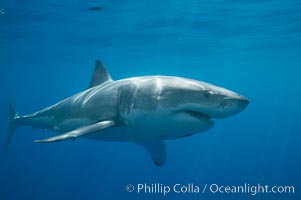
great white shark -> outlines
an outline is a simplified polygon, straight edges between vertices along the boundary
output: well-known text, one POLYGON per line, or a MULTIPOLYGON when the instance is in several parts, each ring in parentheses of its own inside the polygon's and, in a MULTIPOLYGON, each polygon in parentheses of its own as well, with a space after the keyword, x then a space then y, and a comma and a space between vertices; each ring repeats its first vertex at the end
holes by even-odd
POLYGON ((81 137, 96 140, 126 142, 134 143, 143 146, 149 153, 155 164, 159 166, 163 165, 166 160, 166 146, 164 140, 174 139, 188 136, 200 133, 206 131, 214 126, 214 119, 220 119, 232 116, 240 112, 247 107, 249 103, 248 99, 230 90, 207 83, 195 80, 185 78, 169 76, 148 76, 136 77, 119 80, 114 81, 100 60, 96 60, 93 74, 88 89, 63 100, 51 106, 31 114, 21 116, 15 112, 14 106, 10 103, 10 125, 6 145, 6 149, 15 130, 18 126, 25 125, 52 131, 60 133, 58 135, 45 139, 35 140, 35 142, 44 143, 61 141, 81 137))

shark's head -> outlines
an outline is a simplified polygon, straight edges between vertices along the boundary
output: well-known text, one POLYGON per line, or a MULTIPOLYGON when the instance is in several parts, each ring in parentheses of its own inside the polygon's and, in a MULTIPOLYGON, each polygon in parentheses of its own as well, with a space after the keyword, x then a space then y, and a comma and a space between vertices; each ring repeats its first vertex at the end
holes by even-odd
POLYGON ((249 103, 248 99, 234 92, 227 89, 210 84, 203 82, 191 80, 187 80, 182 82, 178 92, 179 99, 181 99, 177 107, 177 111, 184 112, 190 115, 207 121, 212 123, 212 119, 220 119, 229 117, 239 113, 246 108, 249 103))
POLYGON ((205 89, 201 90, 200 93, 200 100, 197 104, 199 108, 199 111, 203 112, 208 115, 212 118, 216 118, 219 119, 229 117, 237 114, 246 108, 249 103, 249 100, 241 95, 230 90, 209 84, 200 83, 204 86, 205 84, 205 89))
POLYGON ((215 118, 220 119, 232 116, 237 114, 246 108, 249 103, 249 100, 239 94, 229 90, 219 87, 211 85, 205 90, 200 92, 202 96, 203 94, 202 102, 207 105, 205 107, 200 105, 200 111, 202 111, 206 114, 210 116, 211 118, 215 118))

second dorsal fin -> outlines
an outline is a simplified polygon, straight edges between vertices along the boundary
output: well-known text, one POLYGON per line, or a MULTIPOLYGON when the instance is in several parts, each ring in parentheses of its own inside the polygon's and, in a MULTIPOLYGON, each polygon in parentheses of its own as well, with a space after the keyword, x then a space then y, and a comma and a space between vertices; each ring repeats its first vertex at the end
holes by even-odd
POLYGON ((111 81, 112 79, 110 75, 104 65, 100 60, 96 60, 95 62, 95 66, 93 74, 88 88, 91 88, 101 84, 108 81, 111 81))

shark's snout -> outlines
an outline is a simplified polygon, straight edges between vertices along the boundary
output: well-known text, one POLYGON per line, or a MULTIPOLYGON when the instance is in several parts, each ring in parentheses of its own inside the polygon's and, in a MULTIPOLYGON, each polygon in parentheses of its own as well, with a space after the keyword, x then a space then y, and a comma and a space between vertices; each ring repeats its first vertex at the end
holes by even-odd
POLYGON ((222 112, 223 114, 217 118, 224 118, 232 116, 239 113, 240 112, 245 109, 248 105, 250 101, 246 98, 242 96, 239 96, 235 97, 227 97, 222 101, 221 106, 223 110, 222 112))

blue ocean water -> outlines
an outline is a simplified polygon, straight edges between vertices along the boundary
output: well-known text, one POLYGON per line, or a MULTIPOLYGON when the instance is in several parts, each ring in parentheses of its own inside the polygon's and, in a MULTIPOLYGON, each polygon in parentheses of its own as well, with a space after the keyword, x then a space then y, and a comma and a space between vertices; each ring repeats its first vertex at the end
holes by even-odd
POLYGON ((90 199, 94 200, 111 199, 301 199, 301 144, 300 126, 301 78, 301 3, 297 0, 266 0, 256 1, 218 0, 210 1, 194 0, 154 1, 80 0, 72 1, 0 0, 0 69, 1 97, 0 101, 1 121, 1 144, 5 143, 8 126, 8 105, 11 98, 19 114, 27 114, 55 103, 86 88, 89 82, 95 60, 100 59, 104 62, 114 79, 145 75, 169 75, 187 77, 212 83, 235 91, 249 98, 251 103, 243 112, 233 117, 217 121, 214 128, 202 134, 176 140, 167 141, 167 163, 162 167, 156 167, 145 150, 139 146, 123 143, 100 142, 81 139, 49 144, 35 144, 33 140, 53 136, 50 132, 23 127, 17 129, 10 145, 8 153, 4 153, 2 147, 0 157, 0 200, 33 199, 90 199), (172 186, 178 183, 182 185, 192 184, 202 186, 211 184, 235 186, 244 185, 294 186, 294 193, 247 194, 206 193, 170 193, 165 196, 161 193, 153 194, 147 193, 127 192, 125 188, 128 184, 136 185, 145 183, 172 186))

